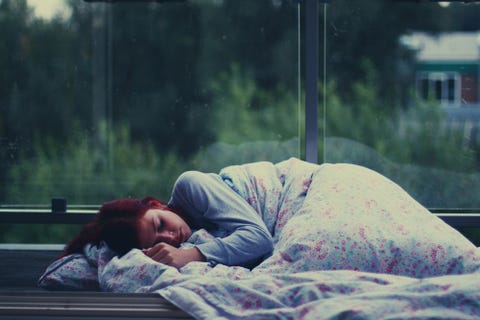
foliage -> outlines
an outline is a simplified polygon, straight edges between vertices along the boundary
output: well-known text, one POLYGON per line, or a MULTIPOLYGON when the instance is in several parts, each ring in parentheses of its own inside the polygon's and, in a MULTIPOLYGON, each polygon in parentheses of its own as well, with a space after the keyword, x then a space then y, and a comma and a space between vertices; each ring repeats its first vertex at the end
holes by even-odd
MULTIPOLYGON (((297 9, 294 1, 260 1, 256 0, 192 1, 185 3, 138 3, 104 4, 70 0, 72 15, 70 19, 41 20, 34 17, 25 0, 0 0, 0 70, 0 203, 48 204, 52 196, 65 196, 70 204, 97 204, 113 198, 151 195, 167 200, 173 183, 180 172, 191 169, 215 171, 226 165, 261 160, 279 161, 300 153, 304 123, 302 105, 297 92, 297 9)), ((319 146, 327 162, 351 162, 368 166, 389 176, 428 206, 480 206, 475 196, 480 190, 478 172, 480 151, 477 146, 465 147, 462 130, 446 126, 443 112, 437 104, 412 100, 413 66, 411 54, 400 47, 397 37, 414 29, 436 32, 444 30, 477 30, 479 7, 452 4, 449 10, 421 3, 413 11, 410 4, 373 0, 354 5, 349 1, 336 0, 322 8, 327 11, 327 82, 319 101, 326 100, 325 118, 319 113, 321 139, 319 146)), ((63 228, 0 226, 2 241, 64 241, 73 230, 63 228)))
MULTIPOLYGON (((14 202, 23 203, 45 204, 53 196, 61 196, 66 198, 68 203, 89 205, 97 205, 105 201, 121 197, 140 197, 151 195, 161 199, 168 200, 172 185, 177 174, 186 170, 185 164, 172 154, 160 157, 151 145, 132 141, 128 126, 121 126, 105 133, 108 137, 110 148, 106 151, 98 148, 84 134, 73 137, 63 150, 59 150, 53 142, 38 139, 35 145, 34 157, 22 157, 18 164, 10 168, 8 177, 10 181, 7 198, 14 202)), ((0 225, 1 234, 0 241, 5 242, 55 243, 68 241, 72 234, 78 231, 78 226, 20 225, 0 225)))
POLYGON ((426 2, 372 0, 359 2, 353 2, 349 0, 334 0, 321 11, 327 16, 325 33, 326 41, 326 63, 328 76, 334 78, 340 91, 345 95, 350 95, 353 88, 352 84, 361 81, 367 80, 369 75, 364 72, 364 61, 369 60, 377 74, 377 91, 381 100, 387 103, 387 108, 401 101, 412 82, 412 74, 411 53, 401 47, 398 40, 401 35, 418 30, 429 32, 434 34, 443 31, 480 30, 480 22, 478 18, 480 12, 480 6, 474 3, 467 5, 463 3, 451 2, 449 8, 443 8, 436 3, 426 2))
POLYGON ((17 165, 11 167, 9 174, 10 186, 8 190, 8 198, 14 202, 25 203, 47 203, 52 196, 64 196, 70 203, 83 204, 97 204, 109 199, 120 197, 138 197, 155 192, 153 196, 165 198, 169 195, 173 177, 164 175, 168 172, 183 172, 184 166, 178 159, 168 155, 161 158, 149 143, 133 142, 128 127, 124 125, 104 133, 108 136, 108 149, 104 150, 98 147, 85 135, 78 134, 60 151, 52 140, 37 139, 33 158, 25 156, 17 165))
MULTIPOLYGON (((465 208, 480 207, 480 201, 477 196, 480 191, 480 177, 478 173, 478 163, 474 153, 479 151, 464 147, 463 127, 457 128, 446 124, 445 114, 441 106, 434 102, 417 101, 407 110, 385 106, 383 101, 378 98, 376 81, 366 81, 353 84, 353 94, 346 99, 340 94, 334 81, 326 84, 326 117, 325 138, 321 146, 326 162, 347 162, 356 163, 374 169, 392 179, 406 189, 418 200, 427 207, 448 208, 465 208), (393 109, 397 112, 387 111, 393 109)), ((365 72, 372 73, 373 69, 365 72)))
POLYGON ((266 140, 285 140, 298 135, 298 122, 292 121, 298 114, 298 104, 297 97, 283 88, 267 91, 261 89, 251 76, 241 72, 238 65, 233 65, 230 72, 223 72, 211 85, 211 93, 214 98, 212 102, 213 110, 218 110, 214 116, 215 128, 215 135, 219 141, 235 144, 245 141, 266 140))

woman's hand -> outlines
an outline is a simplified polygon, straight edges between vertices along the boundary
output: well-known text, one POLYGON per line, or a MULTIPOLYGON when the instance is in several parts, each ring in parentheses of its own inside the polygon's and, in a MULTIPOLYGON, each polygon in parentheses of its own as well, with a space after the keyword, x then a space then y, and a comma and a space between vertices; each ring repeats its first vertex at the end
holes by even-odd
POLYGON ((163 242, 161 242, 154 245, 153 247, 142 250, 145 254, 154 260, 161 263, 178 268, 182 267, 189 262, 194 261, 205 261, 205 257, 203 255, 196 247, 185 249, 180 249, 163 242))

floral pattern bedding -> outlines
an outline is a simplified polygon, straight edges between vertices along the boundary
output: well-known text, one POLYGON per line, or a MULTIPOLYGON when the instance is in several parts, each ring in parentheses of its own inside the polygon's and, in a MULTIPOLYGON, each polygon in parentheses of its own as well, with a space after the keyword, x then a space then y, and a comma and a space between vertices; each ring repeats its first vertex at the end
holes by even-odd
MULTIPOLYGON (((433 215, 392 181, 369 169, 351 164, 331 164, 315 165, 293 158, 277 164, 255 163, 224 168, 221 174, 262 216, 274 237, 274 253, 254 269, 217 265, 213 267, 205 263, 192 262, 179 270, 153 261, 135 248, 121 258, 115 256, 106 245, 85 247, 85 254, 62 258, 51 265, 39 281, 39 285, 48 289, 91 289, 97 286, 100 290, 118 292, 155 292, 198 319, 261 319, 270 318, 293 319, 357 319, 412 318, 465 319, 480 318, 480 250, 455 230, 433 215)), ((184 246, 189 246, 212 238, 206 230, 197 230, 184 246)))

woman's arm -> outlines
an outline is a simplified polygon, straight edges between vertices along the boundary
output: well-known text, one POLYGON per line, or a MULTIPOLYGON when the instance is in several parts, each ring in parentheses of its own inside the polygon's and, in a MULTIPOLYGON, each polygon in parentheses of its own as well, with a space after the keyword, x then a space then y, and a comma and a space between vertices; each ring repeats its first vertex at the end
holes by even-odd
POLYGON ((196 171, 189 171, 182 174, 175 184, 170 202, 172 206, 179 208, 192 218, 200 227, 221 229, 228 235, 196 246, 209 262, 231 265, 251 266, 258 263, 260 259, 271 253, 273 249, 272 237, 258 213, 239 195, 223 182, 220 176, 215 174, 208 174, 196 171))
POLYGON ((204 261, 206 260, 198 248, 194 247, 186 249, 181 248, 177 248, 164 242, 156 243, 152 248, 144 249, 143 252, 154 260, 177 268, 181 268, 186 264, 193 261, 204 261))

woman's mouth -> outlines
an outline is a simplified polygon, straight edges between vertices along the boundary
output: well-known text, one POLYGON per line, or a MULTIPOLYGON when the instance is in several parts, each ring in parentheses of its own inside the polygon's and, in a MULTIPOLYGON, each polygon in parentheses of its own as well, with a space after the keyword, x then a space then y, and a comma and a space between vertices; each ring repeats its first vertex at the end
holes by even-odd
POLYGON ((175 246, 179 246, 182 242, 182 233, 180 228, 175 234, 173 241, 175 246))
POLYGON ((183 243, 185 240, 185 232, 184 234, 183 229, 179 229, 178 234, 178 239, 176 239, 180 242, 178 243, 183 243))

